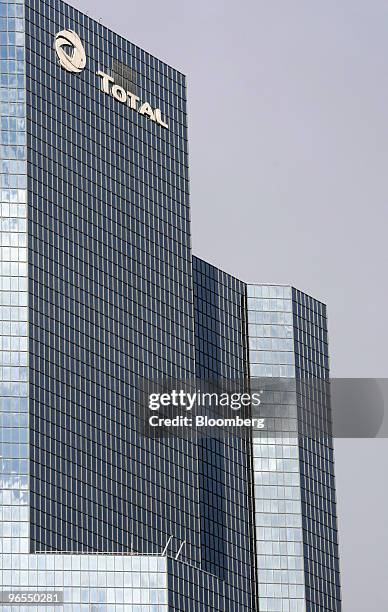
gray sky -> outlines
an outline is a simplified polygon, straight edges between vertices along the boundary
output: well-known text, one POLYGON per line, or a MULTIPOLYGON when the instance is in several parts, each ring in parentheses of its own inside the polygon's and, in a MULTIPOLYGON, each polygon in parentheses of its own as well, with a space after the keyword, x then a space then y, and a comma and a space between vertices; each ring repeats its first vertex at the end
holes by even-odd
MULTIPOLYGON (((251 0, 240 3, 229 0, 197 0, 189 3, 176 0, 132 2, 121 0, 71 0, 71 4, 79 8, 185 73, 189 84, 191 182, 194 253, 247 281, 290 283, 326 302, 329 306, 332 375, 340 377, 386 377, 388 330, 386 319, 388 294, 386 232, 388 217, 388 0, 328 0, 316 3, 309 0, 251 0)), ((388 440, 356 441, 336 441, 337 477, 344 612, 380 611, 387 609, 388 485, 386 476, 388 440)))

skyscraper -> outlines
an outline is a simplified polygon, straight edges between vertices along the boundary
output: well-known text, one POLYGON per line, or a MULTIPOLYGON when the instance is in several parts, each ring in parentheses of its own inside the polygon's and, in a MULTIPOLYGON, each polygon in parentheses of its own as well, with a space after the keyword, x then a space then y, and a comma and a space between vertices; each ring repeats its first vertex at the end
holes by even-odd
POLYGON ((271 435, 261 434, 253 437, 255 515, 259 598, 260 610, 340 610, 339 563, 329 388, 329 374, 326 308, 324 304, 291 287, 281 286, 247 285, 247 300, 250 376, 264 384, 268 378, 264 416, 271 419, 271 435))
POLYGON ((265 329, 268 308, 259 291, 192 256, 190 238, 186 89, 185 76, 60 0, 0 1, 1 233, 1 359, 0 399, 1 455, 1 599, 4 610, 40 609, 141 611, 184 610, 315 610, 340 610, 331 441, 319 447, 304 434, 302 412, 297 414, 298 438, 290 451, 277 438, 269 450, 253 436, 202 437, 190 436, 148 437, 140 434, 140 380, 166 377, 178 380, 271 377, 297 378, 303 372, 327 379, 327 345, 324 307, 292 289, 276 289, 275 312, 281 299, 285 315, 265 329), (287 479, 292 472, 292 505, 283 512, 271 479, 287 479), (286 347, 262 347, 277 324, 286 347), (267 455, 280 449, 292 464, 264 465, 267 455), (281 352, 280 370, 266 370, 267 358, 275 365, 281 352), (275 532, 284 518, 286 538, 275 532), (271 488, 267 492, 263 481, 270 471, 271 488), (263 522, 274 530, 267 535, 263 522))

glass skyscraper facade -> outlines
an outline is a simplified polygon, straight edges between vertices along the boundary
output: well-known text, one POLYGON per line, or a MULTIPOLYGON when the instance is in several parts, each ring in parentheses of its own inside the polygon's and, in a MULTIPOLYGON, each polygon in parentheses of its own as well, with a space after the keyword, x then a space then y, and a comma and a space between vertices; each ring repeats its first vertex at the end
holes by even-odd
POLYGON ((0 532, 0 606, 4 611, 51 610, 138 612, 186 611, 340 611, 337 535, 330 406, 326 385, 311 392, 296 382, 309 376, 328 382, 326 311, 322 304, 291 288, 248 285, 191 255, 186 87, 185 76, 60 0, 0 0, 0 171, 1 206, 0 315, 0 449, 1 481, 0 532), (267 417, 281 422, 281 434, 266 439, 253 430, 248 435, 152 437, 141 435, 141 379, 244 381, 282 379, 294 389, 273 394, 267 417))
POLYGON ((327 322, 325 305, 302 292, 286 286, 247 285, 247 300, 250 374, 253 380, 258 379, 265 384, 266 400, 261 409, 262 416, 270 420, 270 432, 255 432, 253 439, 255 515, 257 546, 257 569, 260 611, 336 611, 341 609, 339 581, 338 543, 330 409, 327 322))
MULTIPOLYGON (((201 532, 201 556, 203 569, 225 581, 225 609, 254 610, 254 587, 257 578, 252 575, 255 543, 254 536, 252 494, 251 439, 233 435, 219 437, 209 436, 199 438, 199 485, 201 532)), ((193 261, 196 364, 196 377, 200 380, 215 382, 242 380, 247 376, 246 322, 245 317, 246 288, 245 284, 194 256, 193 261)))
POLYGON ((164 376, 186 377, 194 372, 194 354, 188 185, 185 77, 62 2, 26 2, 26 29, 28 132, 29 230, 29 283, 31 482, 31 550, 91 551, 146 550, 152 553, 162 550, 171 533, 175 536, 171 545, 177 547, 185 540, 185 553, 192 562, 198 560, 199 530, 195 501, 197 449, 184 441, 170 440, 169 445, 138 437, 135 428, 136 378, 164 376), (113 75, 118 65, 126 66, 136 83, 136 96, 160 107, 169 124, 168 131, 102 91, 98 71, 113 75), (80 32, 88 63, 81 75, 66 72, 59 64, 53 47, 56 34, 64 29, 80 32), (89 521, 83 520, 88 507, 89 521))

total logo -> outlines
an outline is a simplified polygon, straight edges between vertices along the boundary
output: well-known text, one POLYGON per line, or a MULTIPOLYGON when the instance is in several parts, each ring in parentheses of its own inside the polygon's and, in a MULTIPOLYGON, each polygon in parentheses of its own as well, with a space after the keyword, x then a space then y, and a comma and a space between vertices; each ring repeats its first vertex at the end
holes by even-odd
MULTIPOLYGON (((56 34, 54 47, 61 67, 71 73, 78 74, 82 72, 86 66, 87 61, 85 49, 79 36, 73 30, 64 30, 56 34)), ((109 75, 99 70, 95 75, 101 79, 101 90, 105 93, 112 96, 117 101, 127 105, 133 110, 147 117, 162 127, 168 130, 168 124, 163 120, 161 110, 153 108, 148 102, 140 103, 140 98, 131 92, 116 84, 113 78, 109 75)))
POLYGON ((63 30, 56 35, 55 42, 55 48, 61 67, 69 72, 76 73, 82 72, 86 65, 86 54, 82 43, 78 35, 74 32, 70 30, 63 30), (66 51, 68 46, 72 50, 66 51))

